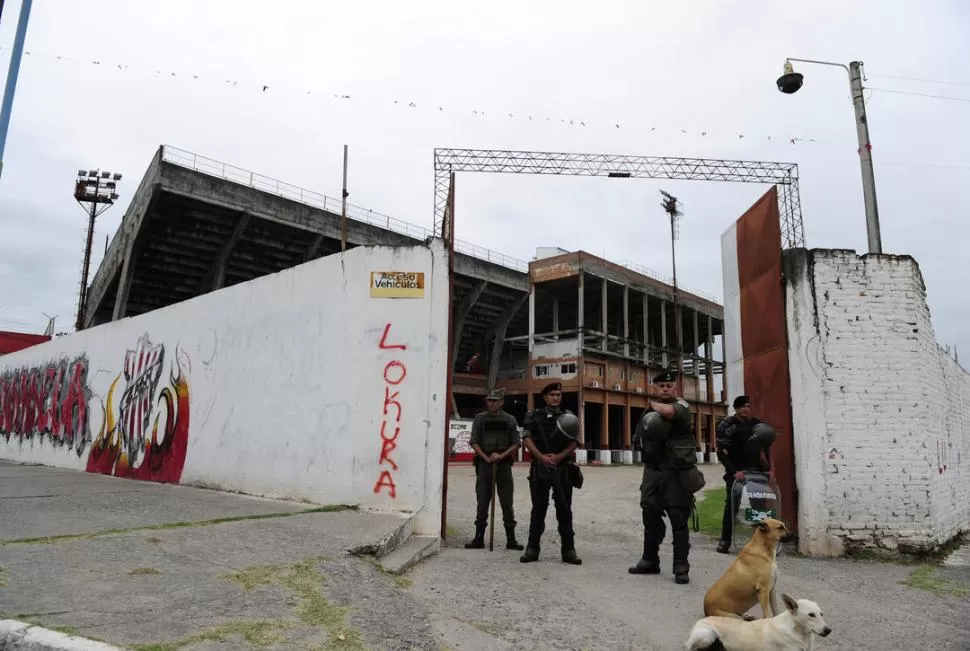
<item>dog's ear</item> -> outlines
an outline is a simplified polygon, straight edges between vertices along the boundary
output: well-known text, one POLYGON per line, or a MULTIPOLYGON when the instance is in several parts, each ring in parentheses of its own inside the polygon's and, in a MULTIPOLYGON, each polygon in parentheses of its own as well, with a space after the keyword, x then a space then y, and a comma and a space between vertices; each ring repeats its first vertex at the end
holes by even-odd
POLYGON ((761 521, 756 524, 754 528, 763 532, 767 532, 769 529, 767 522, 761 521))
POLYGON ((798 605, 796 601, 787 594, 782 594, 782 598, 783 602, 788 610, 789 610, 794 614, 798 609, 798 605))

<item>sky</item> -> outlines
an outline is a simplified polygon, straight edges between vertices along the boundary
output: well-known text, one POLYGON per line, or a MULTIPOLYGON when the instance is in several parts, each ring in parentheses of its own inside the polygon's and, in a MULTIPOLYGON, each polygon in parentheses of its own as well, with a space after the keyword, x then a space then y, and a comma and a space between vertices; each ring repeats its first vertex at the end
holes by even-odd
MULTIPOLYGON (((787 57, 838 62, 863 61, 883 251, 914 256, 923 271, 937 341, 970 354, 970 306, 965 289, 970 276, 966 187, 970 180, 970 74, 961 63, 970 60, 970 5, 963 0, 815 2, 604 0, 600 3, 557 1, 325 1, 171 0, 161 3, 138 0, 34 1, 0 180, 0 329, 41 332, 52 315, 60 332, 73 330, 87 220, 72 194, 77 169, 98 168, 122 173, 118 203, 97 219, 90 278, 159 144, 172 146, 339 198, 344 144, 349 145, 348 201, 430 229, 433 225, 433 149, 477 148, 779 161, 797 163, 807 247, 868 250, 854 117, 847 75, 841 68, 795 63, 806 84, 796 95, 781 94, 774 85, 787 57), (888 91, 966 98, 954 101, 888 91)), ((456 237, 527 262, 541 245, 580 250, 670 273, 670 225, 660 205, 662 189, 678 197, 683 209, 677 246, 677 279, 686 286, 722 298, 720 235, 769 188, 755 184, 461 173, 456 184, 456 237)), ((6 0, 0 20, 0 74, 5 80, 20 2, 6 0)))

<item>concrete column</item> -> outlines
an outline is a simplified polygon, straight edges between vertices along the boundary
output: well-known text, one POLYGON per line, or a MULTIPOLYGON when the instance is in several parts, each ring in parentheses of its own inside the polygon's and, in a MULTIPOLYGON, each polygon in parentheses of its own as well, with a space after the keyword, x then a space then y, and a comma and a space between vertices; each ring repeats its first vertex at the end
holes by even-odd
MULTIPOLYGON (((472 310, 487 286, 487 281, 481 281, 476 286, 462 301, 457 307, 454 315, 453 330, 454 328, 452 359, 457 362, 463 331, 464 322, 472 310)), ((495 388, 489 385, 489 389, 495 388)))
POLYGON ((698 311, 696 310, 692 310, 693 316, 693 338, 692 361, 693 372, 697 379, 699 385, 698 352, 700 347, 699 336, 699 322, 698 311))
POLYGON ((721 402, 728 402, 729 389, 727 380, 726 365, 726 341, 725 322, 722 320, 721 350, 722 354, 722 393, 721 402))
POLYGON ((530 360, 534 359, 535 327, 535 285, 530 286, 528 313, 528 359, 530 360))
POLYGON ((632 438, 631 425, 631 413, 629 401, 629 395, 627 395, 624 407, 623 428, 623 445, 624 449, 631 449, 632 445, 631 438, 632 438))
POLYGON ((695 413, 694 417, 695 431, 695 438, 697 447, 703 449, 702 442, 702 432, 701 421, 702 415, 699 413, 695 413))
POLYGON ((506 310, 495 323, 493 331, 494 337, 492 344, 492 350, 489 359, 489 367, 486 382, 486 387, 494 387, 496 382, 498 369, 506 335, 508 326, 510 322, 518 312, 523 304, 530 295, 524 293, 521 297, 508 306, 506 310))
POLYGON ((623 332, 624 342, 623 346, 624 356, 629 357, 630 352, 629 347, 629 290, 628 286, 624 286, 623 291, 623 332))
POLYGON ((668 368, 669 358, 667 347, 668 347, 666 313, 666 301, 662 298, 660 302, 661 318, 661 335, 662 357, 662 365, 665 369, 668 368))
POLYGON ((559 339, 559 299, 554 297, 552 305, 553 331, 553 339, 558 342, 559 339))
POLYGON ((608 327, 608 282, 606 278, 602 279, 601 304, 601 312, 600 329, 602 333, 601 346, 601 350, 606 352, 608 348, 608 339, 607 335, 608 327))
POLYGON ((708 449, 710 453, 709 461, 712 463, 718 463, 716 448, 716 438, 715 434, 716 418, 713 413, 708 416, 709 421, 708 436, 708 449))
POLYGON ((707 394, 707 400, 710 404, 714 402, 714 384, 713 361, 713 316, 707 315, 707 334, 705 344, 705 359, 707 394))
MULTIPOLYGON (((115 321, 125 317, 127 308, 127 302, 135 269, 134 250, 133 243, 129 243, 126 250, 121 270, 120 271, 117 291, 111 320, 115 321)), ((85 324, 91 324, 94 314, 84 314, 85 324)))
POLYGON ((600 437, 600 450, 598 458, 604 466, 611 464, 611 457, 609 439, 609 393, 604 386, 604 399, 601 422, 602 426, 600 437))
POLYGON ((644 346, 643 351, 643 360, 646 365, 649 365, 649 354, 650 350, 649 339, 649 328, 648 324, 649 311, 648 307, 649 297, 648 293, 642 293, 642 303, 643 323, 642 330, 644 346))
POLYGON ((226 265, 233 250, 238 241, 242 236, 250 221, 250 213, 243 213, 237 222, 235 227, 232 233, 220 252, 209 271, 209 277, 211 281, 207 291, 215 291, 222 288, 224 285, 226 265))
POLYGON ((582 355, 584 347, 584 336, 583 332, 584 326, 584 274, 581 270, 578 277, 578 312, 577 316, 578 342, 580 355, 582 355))

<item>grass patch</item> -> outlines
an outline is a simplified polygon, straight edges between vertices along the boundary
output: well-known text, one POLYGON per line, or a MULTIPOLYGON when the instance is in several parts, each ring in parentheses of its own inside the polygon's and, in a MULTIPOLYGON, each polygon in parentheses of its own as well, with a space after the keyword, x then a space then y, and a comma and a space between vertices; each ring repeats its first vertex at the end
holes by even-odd
POLYGON ((699 522, 699 532, 716 537, 720 537, 726 490, 725 486, 707 490, 702 493, 702 498, 698 500, 696 506, 699 522))
POLYGON ((406 577, 390 573, 380 562, 372 558, 364 558, 365 561, 373 566, 384 575, 390 578, 399 589, 408 589, 413 586, 413 581, 406 577))
POLYGON ((128 646, 135 651, 175 651, 187 645, 202 642, 225 642, 235 637, 241 637, 253 647, 258 648, 264 648, 283 641, 282 631, 293 625, 283 620, 253 620, 255 621, 232 622, 174 642, 145 644, 133 644, 128 646))
POLYGON ((162 573, 155 568, 145 567, 138 567, 140 568, 135 568, 128 572, 129 575, 158 575, 162 573))
POLYGON ((336 512, 348 510, 357 510, 356 506, 336 505, 329 505, 292 512, 226 517, 200 521, 191 521, 166 523, 121 529, 108 529, 95 532, 80 534, 70 534, 3 541, 1 545, 30 544, 52 544, 68 540, 79 540, 144 531, 152 531, 209 526, 227 523, 256 520, 281 518, 318 513, 336 512))
POLYGON ((901 583, 909 587, 933 593, 937 596, 949 596, 959 598, 970 596, 970 586, 963 582, 951 580, 937 575, 939 571, 939 566, 932 564, 925 564, 914 569, 901 583))
POLYGON ((262 586, 279 585, 293 591, 302 600, 296 612, 303 623, 314 627, 323 626, 330 635, 330 640, 326 648, 357 650, 365 649, 360 632, 344 623, 350 608, 336 606, 330 603, 322 593, 319 586, 324 582, 324 576, 317 567, 318 563, 326 561, 324 557, 312 557, 290 566, 267 565, 250 567, 224 576, 225 579, 238 584, 246 590, 252 590, 262 586))
POLYGON ((7 584, 7 576, 5 568, 0 565, 0 587, 5 587, 7 584))
POLYGON ((460 531, 458 527, 450 523, 446 524, 446 538, 455 538, 460 536, 460 531))

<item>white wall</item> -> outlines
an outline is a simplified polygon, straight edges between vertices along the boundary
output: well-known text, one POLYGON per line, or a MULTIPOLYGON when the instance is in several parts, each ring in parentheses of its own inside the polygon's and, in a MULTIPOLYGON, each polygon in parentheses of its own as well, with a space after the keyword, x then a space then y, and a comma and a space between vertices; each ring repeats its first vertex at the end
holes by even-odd
POLYGON ((786 297, 801 551, 810 554, 841 554, 847 547, 932 548, 970 526, 970 376, 941 350, 934 339, 922 276, 915 261, 907 256, 857 256, 854 251, 835 250, 785 251, 786 297))
POLYGON ((723 305, 725 341, 724 340, 725 366, 724 382, 726 383, 728 400, 730 402, 737 396, 744 394, 744 370, 741 331, 741 311, 737 241, 737 223, 735 222, 722 234, 721 243, 722 278, 724 301, 723 305))
POLYGON ((360 247, 146 314, 93 328, 0 358, 0 458, 235 490, 252 494, 420 513, 415 522, 415 533, 437 534, 439 528, 445 437, 447 323, 449 306, 446 251, 437 240, 427 247, 360 247), (84 372, 75 384, 88 395, 63 390, 56 396, 60 414, 78 416, 74 404, 88 410, 72 446, 64 445, 64 430, 51 432, 51 413, 42 396, 52 394, 37 383, 39 401, 31 397, 31 377, 43 378, 51 364, 78 360, 84 372), (425 272, 424 298, 371 298, 371 271, 425 272), (143 449, 158 422, 157 446, 146 463, 143 449), (138 374, 141 353, 156 354, 156 365, 141 364, 151 372, 138 374), (116 450, 98 454, 101 433, 116 443, 116 450), (127 474, 122 467, 126 452, 137 470, 127 474), (40 430, 33 415, 47 413, 40 430), (20 395, 26 375, 27 399, 20 395), (164 396, 173 396, 171 412, 164 396), (121 404, 131 404, 122 417, 121 404))

